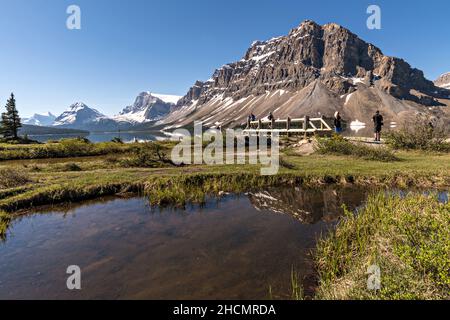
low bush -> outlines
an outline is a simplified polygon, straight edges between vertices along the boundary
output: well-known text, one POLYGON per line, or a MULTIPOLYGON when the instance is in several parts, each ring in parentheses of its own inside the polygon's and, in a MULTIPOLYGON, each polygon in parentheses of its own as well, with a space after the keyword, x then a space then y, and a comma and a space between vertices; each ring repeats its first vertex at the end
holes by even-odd
POLYGON ((405 124, 398 130, 388 132, 385 139, 387 143, 395 149, 414 150, 436 151, 439 152, 450 152, 450 143, 446 142, 446 138, 448 137, 448 129, 442 121, 433 121, 429 118, 421 116, 417 116, 414 120, 405 122, 405 124))
POLYGON ((76 172, 82 171, 82 168, 75 163, 68 163, 64 165, 63 170, 63 171, 67 171, 76 172))
POLYGON ((342 155, 353 156, 367 160, 382 161, 384 162, 397 161, 399 160, 392 150, 381 146, 373 147, 367 146, 361 143, 353 143, 338 135, 335 135, 331 138, 319 138, 315 147, 316 152, 320 154, 327 154, 342 155))
POLYGON ((171 165, 174 165, 170 158, 170 149, 166 146, 160 143, 156 142, 149 142, 141 144, 135 145, 132 151, 132 157, 122 160, 122 164, 125 166, 134 167, 148 167, 152 168, 163 167, 171 165))

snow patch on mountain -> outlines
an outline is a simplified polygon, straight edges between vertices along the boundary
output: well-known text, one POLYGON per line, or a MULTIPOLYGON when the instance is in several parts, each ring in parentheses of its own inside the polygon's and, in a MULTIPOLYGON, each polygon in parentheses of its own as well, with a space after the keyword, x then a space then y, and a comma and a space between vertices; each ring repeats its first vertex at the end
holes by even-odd
POLYGON ((32 117, 23 119, 23 124, 39 126, 48 126, 52 125, 56 118, 56 116, 49 112, 42 114, 35 113, 32 117))
POLYGON ((85 104, 81 102, 77 102, 71 106, 58 117, 55 119, 54 126, 66 126, 81 125, 93 123, 97 122, 103 119, 107 119, 107 117, 95 109, 89 107, 85 104))
POLYGON ((123 110, 120 114, 113 117, 114 121, 137 123, 143 123, 153 121, 160 120, 169 114, 172 108, 182 97, 172 95, 156 94, 149 92, 141 92, 135 100, 134 104, 123 109, 123 110))
POLYGON ((161 94, 151 93, 153 96, 158 98, 163 101, 167 103, 177 104, 178 102, 182 97, 182 96, 173 95, 161 94))
POLYGON ((450 89, 450 72, 443 74, 435 81, 435 85, 445 89, 450 89))

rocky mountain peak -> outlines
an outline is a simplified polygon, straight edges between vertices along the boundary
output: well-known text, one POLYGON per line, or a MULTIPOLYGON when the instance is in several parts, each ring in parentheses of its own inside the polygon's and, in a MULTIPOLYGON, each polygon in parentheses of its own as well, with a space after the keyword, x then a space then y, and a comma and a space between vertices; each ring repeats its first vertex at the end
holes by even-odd
POLYGON ((425 79, 422 72, 412 68, 404 61, 400 59, 384 56, 381 50, 371 44, 365 42, 347 29, 335 23, 331 23, 321 26, 313 21, 307 20, 296 28, 292 29, 288 35, 271 39, 267 41, 255 41, 247 51, 243 58, 239 61, 225 65, 215 71, 210 80, 206 82, 197 82, 180 102, 181 105, 197 100, 204 103, 221 94, 225 97, 231 96, 237 99, 250 94, 261 94, 267 90, 282 89, 298 90, 305 87, 313 81, 319 79, 338 94, 345 94, 352 90, 353 85, 344 78, 363 78, 375 75, 386 80, 385 90, 396 97, 404 99, 413 98, 408 91, 415 89, 429 93, 435 90, 433 83, 425 79))
POLYGON ((436 86, 447 89, 450 89, 450 72, 449 72, 442 75, 434 82, 436 86))
MULTIPOLYGON (((440 99, 449 97, 447 91, 437 87, 430 81, 425 78, 423 72, 413 68, 405 61, 398 58, 385 56, 379 48, 361 39, 349 30, 335 23, 330 23, 322 26, 308 19, 292 30, 287 35, 273 38, 266 41, 256 41, 252 43, 241 60, 224 65, 216 70, 209 80, 196 82, 178 103, 177 111, 167 117, 165 123, 174 122, 178 125, 202 118, 208 119, 211 123, 232 124, 246 118, 242 111, 256 107, 254 100, 258 100, 261 105, 265 105, 264 112, 271 111, 289 110, 290 114, 302 115, 299 101, 296 109, 292 104, 293 100, 288 101, 289 107, 284 108, 283 101, 275 101, 276 93, 286 96, 302 91, 306 96, 312 87, 316 97, 321 97, 322 102, 333 103, 335 109, 343 103, 340 99, 357 91, 362 91, 363 87, 376 89, 382 103, 388 103, 386 97, 427 106, 441 106, 440 99), (216 111, 219 113, 214 117, 210 114, 216 111), (317 82, 321 83, 311 87, 310 85, 317 82), (234 109, 240 107, 240 114, 234 109), (243 106, 241 101, 248 101, 243 106)), ((325 115, 330 107, 317 105, 317 100, 307 99, 302 94, 298 97, 305 106, 309 103, 315 105, 312 109, 325 115)))
POLYGON ((58 126, 64 126, 78 124, 83 124, 99 120, 106 117, 106 116, 99 112, 98 110, 91 108, 82 102, 77 102, 72 105, 58 117, 55 120, 53 125, 58 126))
POLYGON ((165 101, 178 101, 175 96, 165 95, 152 94, 151 92, 141 92, 136 98, 134 104, 130 106, 125 107, 120 114, 113 118, 117 121, 132 122, 137 123, 141 123, 150 121, 159 120, 168 114, 171 110, 175 103, 165 101))

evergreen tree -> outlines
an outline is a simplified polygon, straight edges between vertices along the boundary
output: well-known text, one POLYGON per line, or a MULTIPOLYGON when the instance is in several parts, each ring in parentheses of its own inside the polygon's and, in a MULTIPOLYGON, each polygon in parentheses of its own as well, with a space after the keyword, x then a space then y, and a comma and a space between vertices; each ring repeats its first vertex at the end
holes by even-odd
POLYGON ((1 114, 0 132, 3 136, 7 138, 11 137, 17 140, 18 136, 18 128, 22 127, 21 122, 16 106, 16 102, 13 92, 8 100, 6 107, 6 112, 1 114))

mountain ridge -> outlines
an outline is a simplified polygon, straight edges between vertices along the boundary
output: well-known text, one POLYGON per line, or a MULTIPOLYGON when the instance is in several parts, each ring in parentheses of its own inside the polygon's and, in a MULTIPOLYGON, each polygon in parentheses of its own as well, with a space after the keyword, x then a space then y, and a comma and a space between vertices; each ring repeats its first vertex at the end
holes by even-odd
MULTIPOLYGON (((140 127, 144 124, 151 124, 167 115, 175 106, 175 104, 181 97, 175 95, 159 94, 151 93, 147 91, 139 94, 135 100, 134 104, 126 107, 118 114, 114 116, 108 116, 89 106, 82 102, 77 102, 71 105, 57 117, 53 115, 49 112, 45 125, 57 128, 68 128, 93 131, 126 130, 130 130, 136 127, 140 127)), ((36 119, 45 117, 37 114, 30 118, 25 119, 24 124, 45 126, 43 122, 36 119)))
POLYGON ((435 116, 444 116, 443 112, 437 108, 446 106, 450 97, 450 91, 435 86, 433 82, 426 79, 422 71, 412 67, 403 59, 385 56, 379 48, 362 40, 348 29, 333 23, 321 26, 311 20, 307 20, 291 30, 288 35, 274 38, 266 41, 254 41, 241 60, 225 65, 216 70, 207 82, 197 81, 178 103, 176 109, 166 118, 157 123, 169 129, 186 126, 196 120, 201 120, 208 126, 239 126, 244 124, 248 114, 253 113, 259 118, 265 117, 269 112, 274 112, 275 117, 284 118, 289 116, 322 115, 331 116, 337 110, 349 119, 370 122, 371 113, 378 109, 385 113, 391 121, 396 122, 417 112, 431 113, 430 108, 435 109, 435 116), (355 112, 360 114, 361 119, 354 119, 355 112), (369 96, 374 100, 367 100, 369 96))

